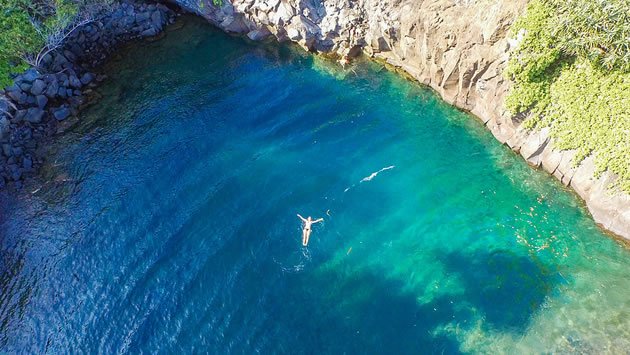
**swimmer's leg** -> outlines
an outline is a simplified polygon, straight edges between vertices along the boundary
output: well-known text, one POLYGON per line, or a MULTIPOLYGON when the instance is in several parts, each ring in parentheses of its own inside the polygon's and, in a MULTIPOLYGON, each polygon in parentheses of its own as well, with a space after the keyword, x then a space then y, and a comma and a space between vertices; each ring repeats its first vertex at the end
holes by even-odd
POLYGON ((305 240, 303 244, 305 246, 307 246, 309 241, 310 235, 312 231, 313 230, 308 230, 305 234, 305 240))

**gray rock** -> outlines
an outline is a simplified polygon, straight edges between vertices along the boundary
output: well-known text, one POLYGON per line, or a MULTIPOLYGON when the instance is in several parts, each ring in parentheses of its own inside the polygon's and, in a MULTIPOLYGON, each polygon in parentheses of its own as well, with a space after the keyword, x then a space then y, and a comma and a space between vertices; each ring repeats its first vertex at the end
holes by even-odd
POLYGON ((7 157, 11 157, 12 155, 12 148, 10 144, 6 143, 4 144, 2 144, 2 154, 7 157))
POLYGON ((20 76, 22 80, 23 80, 30 83, 31 82, 35 81, 40 76, 38 72, 34 68, 30 68, 20 76))
POLYGON ((76 88, 80 88, 82 85, 81 81, 74 75, 71 75, 69 78, 69 83, 71 87, 76 88))
POLYGON ((10 130, 10 123, 8 119, 3 115, 1 116, 0 117, 0 141, 10 130))
POLYGON ((143 37, 147 37, 154 36, 157 34, 157 30, 154 28, 149 28, 149 29, 142 31, 140 35, 143 37))
POLYGON ((29 92, 32 86, 32 84, 28 82, 26 82, 22 81, 18 84, 21 90, 26 93, 29 92))
POLYGON ((15 103, 22 105, 26 104, 27 102, 27 96, 20 88, 16 87, 10 87, 7 92, 7 96, 12 99, 15 103))
POLYGON ((145 21, 149 19, 151 15, 147 12, 140 12, 135 15, 135 21, 136 23, 140 23, 145 21))
POLYGON ((46 90, 45 95, 49 98, 54 98, 57 96, 60 89, 59 90, 59 85, 57 80, 55 78, 48 86, 46 90))
POLYGON ((94 80, 94 75, 91 73, 88 72, 84 74, 83 75, 80 80, 83 85, 87 85, 88 84, 94 80))
POLYGON ((39 95, 35 97, 36 103, 39 108, 44 109, 46 106, 48 102, 48 98, 46 96, 42 95, 39 95))
POLYGON ((66 107, 61 107, 54 110, 53 111, 53 115, 57 121, 61 121, 66 119, 66 118, 70 116, 70 110, 66 107))
POLYGON ((33 95, 37 96, 42 94, 45 90, 46 88, 46 84, 43 80, 39 79, 36 79, 33 83, 31 88, 30 91, 33 95))
POLYGON ((22 164, 23 168, 27 170, 31 170, 33 166, 32 158, 27 156, 28 157, 24 157, 22 164))
POLYGON ((27 96, 26 104, 29 106, 34 106, 36 105, 36 101, 34 96, 28 95, 27 96))
POLYGON ((40 108, 29 108, 27 112, 25 118, 28 122, 35 123, 40 123, 42 120, 44 116, 45 112, 40 108))
POLYGON ((27 113, 27 110, 25 109, 21 109, 23 110, 17 110, 13 117, 13 121, 15 122, 19 122, 23 120, 25 117, 27 113))
POLYGON ((0 97, 0 114, 4 113, 9 111, 9 105, 7 101, 6 101, 7 99, 1 96, 0 97))
POLYGON ((18 147, 13 147, 13 156, 19 157, 20 156, 23 154, 23 149, 21 147, 17 146, 18 147))
POLYGON ((16 164, 11 164, 10 166, 9 164, 9 169, 10 175, 13 181, 19 181, 22 176, 22 171, 18 167, 16 164))
POLYGON ((151 14, 151 21, 153 26, 159 30, 161 30, 162 27, 164 22, 162 15, 163 14, 159 11, 156 11, 151 14))
POLYGON ((263 40, 264 39, 270 35, 270 32, 266 31, 258 30, 252 30, 254 31, 250 31, 247 35, 248 38, 255 41, 263 40))

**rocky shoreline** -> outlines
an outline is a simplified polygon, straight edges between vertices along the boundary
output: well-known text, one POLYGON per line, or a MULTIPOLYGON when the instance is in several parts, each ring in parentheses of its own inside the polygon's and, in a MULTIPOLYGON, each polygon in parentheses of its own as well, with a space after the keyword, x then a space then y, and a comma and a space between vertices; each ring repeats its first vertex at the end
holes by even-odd
POLYGON ((99 65, 115 50, 118 45, 133 39, 154 36, 161 32, 165 25, 174 22, 175 12, 162 4, 123 2, 116 3, 102 12, 94 21, 79 28, 69 36, 62 47, 44 57, 41 69, 32 68, 16 77, 13 85, 0 92, 0 145, 2 150, 0 156, 0 188, 19 189, 25 180, 34 176, 45 159, 45 146, 47 139, 56 134, 59 123, 76 114, 85 102, 93 87, 102 78, 91 71, 99 65))
POLYGON ((593 156, 589 157, 576 167, 572 161, 575 152, 557 150, 547 128, 537 131, 526 130, 521 124, 525 117, 512 116, 504 107, 504 100, 511 83, 503 75, 511 49, 517 45, 517 41, 508 37, 509 28, 518 15, 524 11, 528 0, 514 0, 492 3, 469 0, 435 0, 413 1, 389 0, 330 0, 323 2, 300 0, 242 0, 224 1, 221 7, 213 6, 210 0, 174 0, 178 5, 203 17, 226 32, 243 34, 256 41, 273 35, 278 41, 293 41, 309 51, 336 55, 342 64, 362 53, 384 61, 404 71, 420 82, 436 90, 444 100, 477 116, 500 142, 507 145, 535 167, 543 169, 574 190, 585 202, 595 221, 605 229, 630 241, 630 195, 611 188, 617 178, 608 171, 596 178, 593 156))
MULTIPOLYGON (((574 152, 556 150, 547 130, 531 131, 522 128, 523 117, 514 117, 505 110, 503 103, 511 83, 502 76, 511 50, 517 43, 508 37, 508 30, 517 16, 524 11, 527 0, 480 4, 472 0, 426 0, 417 2, 394 0, 329 0, 323 3, 300 0, 225 0, 216 7, 211 0, 173 0, 174 4, 203 17, 226 32, 245 35, 254 41, 272 37, 280 41, 293 41, 309 51, 334 55, 343 63, 363 53, 401 69, 420 82, 433 88, 448 102, 479 117, 498 140, 517 152, 533 166, 544 169, 577 192, 583 199, 596 222, 609 231, 630 240, 630 195, 609 189, 616 177, 607 172, 597 178, 592 156, 575 168, 572 162, 574 152)), ((153 36, 160 32, 164 25, 173 21, 176 14, 163 4, 144 4, 124 2, 110 9, 102 18, 74 33, 63 48, 45 61, 45 70, 30 70, 16 78, 14 85, 5 91, 6 101, 0 100, 0 110, 8 111, 8 115, 0 115, 0 142, 2 149, 0 165, 0 186, 20 187, 24 179, 34 175, 44 158, 39 147, 45 138, 55 134, 57 123, 76 113, 94 84, 99 78, 90 71, 112 52, 116 45, 134 38, 153 36)))

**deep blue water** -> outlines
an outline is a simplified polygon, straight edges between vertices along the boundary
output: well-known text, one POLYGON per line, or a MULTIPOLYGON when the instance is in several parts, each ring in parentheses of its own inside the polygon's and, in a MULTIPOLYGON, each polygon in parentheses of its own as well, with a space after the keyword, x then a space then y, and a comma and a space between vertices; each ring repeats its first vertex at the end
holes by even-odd
POLYGON ((79 122, 59 137, 42 180, 16 197, 5 198, 2 213, 2 276, 0 280, 0 351, 19 352, 308 353, 591 352, 622 352, 630 349, 630 252, 598 229, 576 197, 552 178, 527 166, 520 158, 496 142, 477 120, 448 106, 427 89, 404 80, 375 64, 360 61, 347 70, 288 46, 254 44, 220 33, 201 21, 188 18, 183 29, 171 30, 163 40, 133 44, 104 69, 110 78, 97 90, 103 97, 81 114, 79 122), (299 214, 325 218, 324 224, 316 225, 308 248, 302 248, 299 214))

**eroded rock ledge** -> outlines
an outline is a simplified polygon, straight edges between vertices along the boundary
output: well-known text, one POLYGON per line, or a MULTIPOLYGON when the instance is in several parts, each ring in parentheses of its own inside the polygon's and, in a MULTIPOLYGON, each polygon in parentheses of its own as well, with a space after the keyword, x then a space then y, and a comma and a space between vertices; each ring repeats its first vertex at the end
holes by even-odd
POLYGON ((524 11, 527 0, 492 1, 484 0, 233 0, 224 0, 221 7, 214 6, 211 0, 174 0, 177 4, 204 17, 227 32, 246 34, 253 41, 273 36, 280 41, 293 41, 310 51, 338 54, 343 61, 362 52, 385 61, 404 70, 420 82, 433 88, 448 102, 472 113, 481 119, 498 140, 522 155, 530 164, 542 168, 576 191, 583 198, 595 220, 605 228, 630 240, 630 195, 609 189, 616 177, 607 172, 596 178, 593 157, 589 157, 576 168, 572 164, 573 151, 557 151, 547 129, 529 132, 520 125, 524 117, 513 117, 504 109, 504 99, 511 83, 502 76, 513 42, 506 37, 514 18, 524 11))

